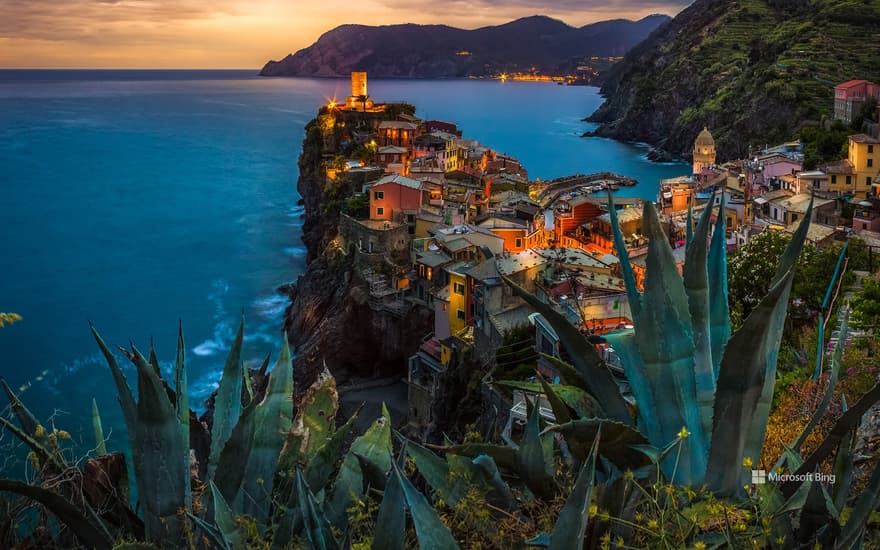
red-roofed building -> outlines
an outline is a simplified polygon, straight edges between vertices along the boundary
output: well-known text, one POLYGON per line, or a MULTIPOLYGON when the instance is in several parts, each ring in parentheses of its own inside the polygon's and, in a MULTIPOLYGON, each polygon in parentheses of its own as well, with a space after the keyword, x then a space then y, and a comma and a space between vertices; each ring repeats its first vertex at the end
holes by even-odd
POLYGON ((855 115, 857 116, 862 106, 869 97, 874 97, 880 99, 880 85, 874 83, 866 80, 851 80, 835 86, 835 93, 834 114, 835 118, 850 123, 855 115))
POLYGON ((414 216, 420 211, 423 199, 421 182, 400 175, 392 175, 383 178, 369 188, 370 214, 370 220, 399 221, 409 223, 411 220, 399 219, 404 215, 414 216))

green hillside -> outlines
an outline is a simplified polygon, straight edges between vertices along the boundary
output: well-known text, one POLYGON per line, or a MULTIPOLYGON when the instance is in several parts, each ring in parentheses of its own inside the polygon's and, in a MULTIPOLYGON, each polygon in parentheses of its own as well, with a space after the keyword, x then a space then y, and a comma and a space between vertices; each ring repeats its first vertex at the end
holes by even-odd
POLYGON ((602 90, 608 99, 590 119, 602 123, 596 133, 610 137, 648 142, 673 155, 686 157, 699 130, 706 125, 713 131, 722 159, 745 154, 750 143, 756 145, 790 139, 800 125, 832 113, 834 84, 851 79, 880 80, 880 0, 742 0, 736 1, 698 0, 671 21, 660 27, 611 71, 602 90))

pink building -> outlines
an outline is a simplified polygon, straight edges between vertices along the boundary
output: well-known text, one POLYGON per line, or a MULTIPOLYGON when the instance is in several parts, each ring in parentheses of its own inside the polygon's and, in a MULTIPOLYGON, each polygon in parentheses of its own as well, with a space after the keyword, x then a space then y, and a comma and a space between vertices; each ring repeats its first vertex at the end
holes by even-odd
POLYGON ((835 118, 850 123, 853 117, 857 115, 862 106, 868 97, 874 97, 880 99, 880 85, 864 80, 851 80, 835 86, 835 93, 834 114, 835 118))
POLYGON ((370 220, 400 221, 405 222, 409 220, 401 219, 406 215, 415 215, 420 211, 422 203, 422 183, 413 179, 398 175, 391 175, 381 179, 369 188, 370 212, 370 220))

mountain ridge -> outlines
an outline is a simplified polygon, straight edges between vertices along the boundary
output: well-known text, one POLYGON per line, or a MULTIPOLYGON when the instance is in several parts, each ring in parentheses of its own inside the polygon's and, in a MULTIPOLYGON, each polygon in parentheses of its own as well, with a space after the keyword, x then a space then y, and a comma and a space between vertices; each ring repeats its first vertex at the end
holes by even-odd
POLYGON ((803 124, 815 124, 833 112, 833 85, 852 79, 880 80, 880 0, 839 1, 823 0, 697 0, 670 21, 656 29, 608 72, 601 89, 606 102, 587 119, 600 124, 594 134, 617 139, 650 143, 658 149, 659 156, 688 157, 694 138, 705 125, 712 131, 721 160, 745 156, 750 145, 761 145, 791 139, 803 124))
POLYGON ((353 24, 341 25, 322 34, 316 42, 278 61, 268 61, 259 74, 265 76, 346 77, 352 70, 366 70, 372 77, 441 78, 489 76, 503 72, 532 71, 547 74, 567 74, 589 57, 620 57, 670 17, 663 15, 651 15, 636 21, 617 19, 576 27, 546 16, 535 15, 514 20, 501 25, 464 29, 443 25, 421 25, 412 23, 376 26, 353 24))

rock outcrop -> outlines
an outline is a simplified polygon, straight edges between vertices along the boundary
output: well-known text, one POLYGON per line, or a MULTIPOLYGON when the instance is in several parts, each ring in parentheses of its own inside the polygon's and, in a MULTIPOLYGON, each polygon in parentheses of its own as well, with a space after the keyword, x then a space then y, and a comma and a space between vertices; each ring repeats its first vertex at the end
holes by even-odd
POLYGON ((433 315, 428 310, 413 308, 395 314, 377 307, 370 301, 370 288, 357 267, 353 251, 341 246, 337 238, 341 209, 345 198, 358 188, 357 183, 338 179, 332 182, 325 178, 321 162, 321 153, 324 146, 319 132, 314 132, 315 124, 310 123, 299 162, 300 176, 297 184, 304 206, 303 241, 307 249, 307 270, 296 282, 285 289, 292 300, 285 313, 284 329, 295 350, 296 388, 307 388, 325 365, 341 384, 350 375, 377 377, 405 374, 406 358, 415 352, 422 339, 433 330, 433 315))

